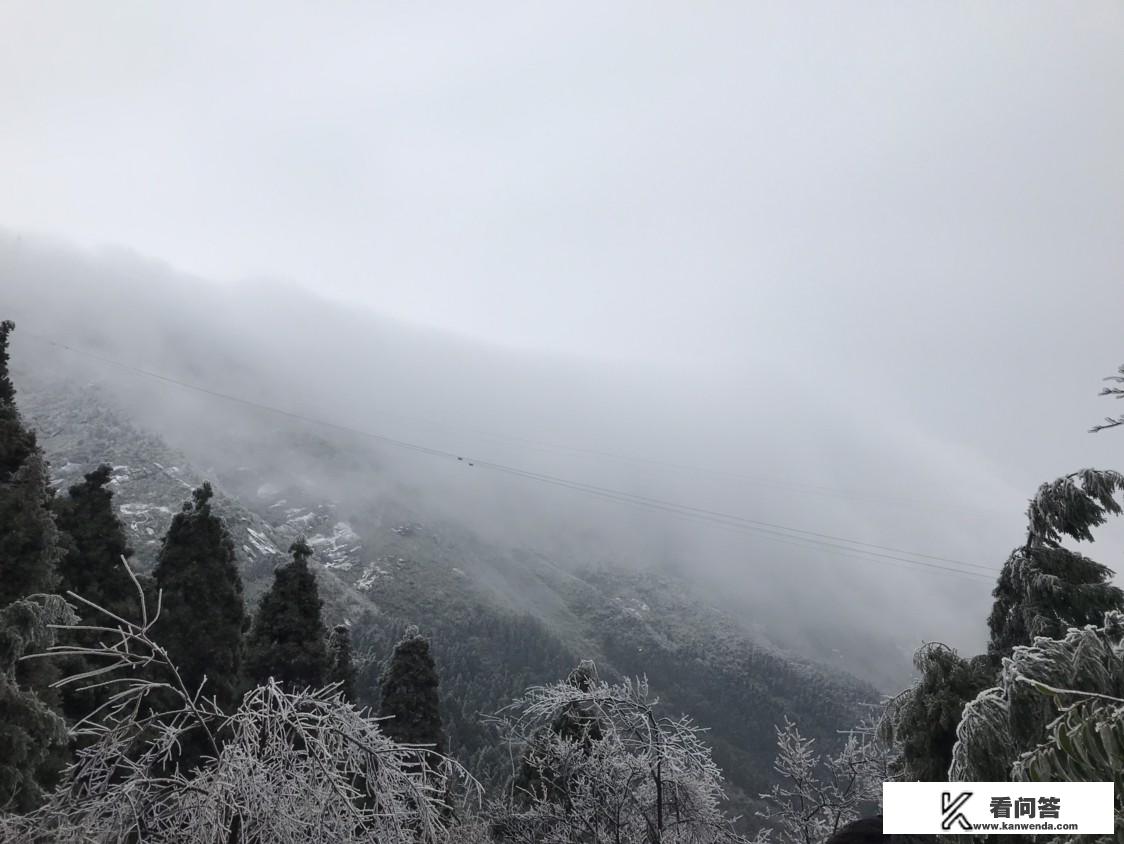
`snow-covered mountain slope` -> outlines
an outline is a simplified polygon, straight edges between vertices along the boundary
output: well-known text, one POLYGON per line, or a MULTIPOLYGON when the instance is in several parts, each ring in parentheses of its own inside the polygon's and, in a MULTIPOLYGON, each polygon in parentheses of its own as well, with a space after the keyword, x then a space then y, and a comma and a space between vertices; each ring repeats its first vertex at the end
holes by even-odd
MULTIPOLYGON (((112 465, 115 502, 141 567, 152 566, 169 521, 198 484, 209 479, 216 488, 216 507, 232 534, 252 607, 295 538, 304 535, 312 546, 328 624, 350 622, 365 664, 361 679, 365 702, 376 703, 378 670, 407 623, 417 623, 431 637, 442 680, 444 715, 452 748, 486 780, 501 781, 511 765, 480 723, 480 715, 496 710, 527 685, 557 679, 582 657, 596 658, 606 676, 646 674, 670 709, 687 712, 709 727, 719 763, 726 769, 740 808, 748 809, 769 780, 775 724, 790 716, 808 733, 833 742, 836 730, 854 723, 860 703, 875 698, 875 690, 837 671, 794 658, 764 644, 748 625, 692 596, 687 584, 669 577, 592 567, 531 548, 498 545, 407 497, 384 496, 360 509, 322 496, 322 487, 294 472, 278 474, 257 458, 251 443, 240 449, 243 465, 202 468, 154 434, 140 430, 95 385, 30 377, 21 380, 19 402, 51 461, 56 485, 62 489, 101 462, 112 465)), ((290 450, 298 440, 309 461, 338 459, 331 441, 282 431, 290 450)))

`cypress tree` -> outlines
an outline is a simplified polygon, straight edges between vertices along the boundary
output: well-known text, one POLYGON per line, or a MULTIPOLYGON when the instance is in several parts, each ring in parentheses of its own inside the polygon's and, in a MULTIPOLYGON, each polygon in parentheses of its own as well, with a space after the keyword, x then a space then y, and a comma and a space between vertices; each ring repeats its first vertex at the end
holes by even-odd
POLYGON ((895 739, 901 750, 906 780, 946 781, 957 738, 956 731, 966 704, 975 698, 979 692, 994 685, 996 673, 993 663, 986 655, 963 659, 952 649, 940 643, 928 643, 914 655, 914 664, 921 676, 911 690, 899 697, 895 716, 886 726, 893 733, 885 737, 895 739))
POLYGON ((51 513, 52 490, 49 485, 47 463, 37 447, 24 460, 23 464, 4 480, 0 480, 0 606, 33 594, 53 592, 58 582, 56 567, 62 553, 57 528, 51 513))
MULTIPOLYGON (((132 555, 123 527, 112 507, 112 491, 108 488, 111 472, 110 466, 102 465, 85 475, 82 483, 71 486, 66 496, 54 499, 53 509, 65 552, 59 565, 59 592, 71 591, 127 620, 139 620, 140 608, 136 589, 121 560, 132 555)), ((84 717, 106 700, 113 690, 108 687, 81 690, 77 684, 65 687, 62 692, 63 711, 71 721, 84 717)), ((73 602, 82 624, 105 624, 107 618, 81 602, 73 602)), ((96 642, 97 634, 75 631, 69 636, 76 643, 92 647, 96 642)), ((93 666, 73 657, 63 667, 66 674, 78 673, 93 666)))
POLYGON ((61 554, 58 533, 49 509, 53 493, 49 483, 48 465, 39 448, 33 431, 25 427, 15 401, 15 390, 8 371, 9 356, 8 345, 13 322, 0 322, 0 607, 31 594, 51 592, 56 586, 56 565, 61 554))
POLYGON ((190 690, 194 692, 206 677, 205 696, 215 697, 221 706, 231 707, 237 700, 241 659, 241 643, 245 618, 242 581, 236 566, 233 542, 222 520, 212 512, 210 501, 213 495, 211 484, 204 483, 173 519, 163 542, 154 572, 156 585, 163 593, 162 613, 154 631, 156 640, 164 647, 190 690))
MULTIPOLYGON (((103 464, 84 476, 84 482, 70 486, 66 496, 55 500, 53 506, 56 522, 64 537, 64 545, 67 551, 59 565, 60 591, 71 591, 130 620, 136 618, 138 611, 135 589, 121 559, 131 557, 133 552, 127 543, 125 531, 112 506, 112 492, 108 487, 112 468, 103 464)), ((78 607, 79 616, 85 620, 92 616, 92 611, 78 607)))
POLYGON ((356 703, 355 693, 356 671, 353 662, 350 629, 346 624, 340 624, 335 626, 329 635, 327 646, 329 665, 327 675, 327 683, 340 683, 339 690, 346 701, 356 703))
POLYGON ((993 594, 995 601, 988 622, 990 631, 989 654, 996 660, 1009 654, 1016 645, 1030 645, 1035 637, 1061 638, 1069 628, 1102 624, 1106 611, 1124 609, 1124 591, 1112 584, 1113 570, 1061 545, 1063 537, 1092 542, 1092 529, 1104 523, 1109 515, 1120 515, 1122 508, 1115 498, 1117 491, 1124 491, 1124 475, 1111 471, 1086 469, 1042 485, 1028 508, 1028 533, 1026 543, 1013 551, 1002 570, 993 594))
POLYGON ((64 763, 67 740, 66 724, 42 696, 29 689, 20 677, 21 659, 25 654, 43 651, 55 641, 49 624, 72 623, 74 619, 64 603, 54 596, 39 600, 18 600, 0 608, 0 809, 20 812, 29 811, 42 802, 45 790, 53 786, 64 763))
POLYGON ((416 626, 407 627, 406 636, 397 644, 389 665, 381 681, 381 715, 391 719, 384 723, 384 731, 396 741, 405 744, 422 744, 439 753, 443 752, 444 740, 438 693, 439 682, 435 664, 430 652, 428 640, 420 635, 416 626))
POLYGON ((28 456, 37 450, 34 434, 23 425, 15 401, 16 392, 9 373, 9 345, 10 335, 15 326, 12 321, 2 321, 0 325, 0 482, 7 482, 24 463, 28 456))
POLYGON ((66 727, 54 711, 59 697, 49 684, 56 678, 56 669, 46 660, 19 661, 22 655, 44 649, 52 640, 46 624, 67 621, 52 610, 65 606, 57 600, 44 602, 29 597, 53 591, 57 582, 56 566, 61 555, 58 532, 50 510, 53 492, 49 483, 48 466, 32 431, 25 427, 15 402, 15 390, 10 378, 8 345, 13 322, 0 322, 0 805, 26 811, 40 801, 43 788, 51 785, 64 762, 66 727))
POLYGON ((261 684, 272 678, 289 690, 322 687, 329 672, 329 658, 325 640, 326 632, 321 617, 321 606, 315 574, 309 569, 310 548, 302 536, 290 547, 292 561, 276 570, 272 585, 262 598, 247 645, 246 654, 247 674, 254 683, 261 684))

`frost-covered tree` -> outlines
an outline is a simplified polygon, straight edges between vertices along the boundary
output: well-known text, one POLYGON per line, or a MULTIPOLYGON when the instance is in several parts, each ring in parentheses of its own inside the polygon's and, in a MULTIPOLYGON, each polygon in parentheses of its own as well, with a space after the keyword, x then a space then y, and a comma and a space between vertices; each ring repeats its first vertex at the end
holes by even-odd
POLYGON ((1124 475, 1114 471, 1085 469, 1042 485, 1028 507, 1028 530, 1026 544, 1014 550, 1005 564, 993 594, 996 599, 988 622, 991 633, 989 652, 995 659, 1006 655, 1014 646, 1029 644, 1036 636, 1061 637, 1068 628, 1100 623, 1107 611, 1124 608, 1124 591, 1112 584, 1113 570, 1061 545, 1063 538, 1092 542, 1092 529, 1104 523, 1109 515, 1119 515, 1122 508, 1115 495, 1124 491, 1124 475))
POLYGON ((352 707, 334 691, 288 692, 272 681, 247 693, 238 706, 226 713, 187 682, 152 633, 161 623, 149 611, 139 583, 134 583, 141 611, 138 621, 103 613, 96 646, 60 645, 50 649, 54 654, 98 664, 100 668, 65 679, 65 684, 113 683, 117 693, 75 728, 83 741, 75 763, 43 806, 26 816, 0 814, 0 840, 48 844, 84 844, 91 841, 143 841, 152 844, 254 843, 301 844, 311 841, 434 844, 447 841, 449 776, 461 777, 474 790, 476 785, 450 759, 425 767, 411 763, 419 751, 398 746, 382 732, 379 721, 352 707), (185 737, 201 736, 209 747, 198 765, 189 770, 171 765, 185 737))
POLYGON ((54 644, 55 636, 51 625, 69 624, 78 620, 65 602, 57 596, 38 596, 15 601, 0 609, 0 811, 26 812, 39 805, 44 799, 43 790, 57 779, 67 744, 66 723, 40 696, 21 683, 17 669, 23 657, 43 650, 54 644))
POLYGON ((245 621, 242 581, 236 566, 233 543, 222 520, 212 510, 210 502, 213 494, 210 483, 204 483, 173 519, 163 542, 154 572, 155 581, 162 593, 164 611, 157 635, 189 687, 197 688, 207 679, 207 695, 216 696, 221 707, 234 705, 240 684, 241 645, 245 621))
POLYGON ((325 683, 329 668, 325 629, 321 616, 321 603, 316 577, 309 565, 312 550, 302 536, 289 549, 293 556, 291 562, 277 569, 271 587, 263 596, 246 644, 246 668, 248 676, 256 684, 261 684, 272 678, 284 688, 292 690, 321 688, 325 683))
POLYGON ((58 580, 57 565, 62 554, 57 527, 51 513, 52 492, 50 487, 47 464, 41 452, 36 447, 12 474, 0 480, 0 606, 30 595, 53 592, 58 580))
MULTIPOLYGON (((583 749, 588 753, 592 752, 593 743, 603 738, 604 730, 595 704, 582 700, 575 700, 561 709, 549 725, 542 725, 540 731, 549 731, 583 749)), ((515 780, 515 796, 525 801, 545 799, 565 800, 565 793, 559 790, 557 772, 538 767, 539 761, 535 754, 525 754, 521 760, 515 780)), ((565 683, 579 690, 587 692, 594 688, 599 680, 595 664, 590 660, 584 660, 567 676, 565 683)), ((546 736, 540 736, 538 740, 545 740, 546 736)))
POLYGON ((995 670, 990 658, 982 656, 966 659, 959 656, 955 650, 940 643, 927 643, 914 654, 914 665, 920 675, 914 685, 891 700, 884 709, 880 724, 880 735, 883 741, 894 744, 899 754, 898 767, 903 778, 908 780, 939 781, 947 779, 958 725, 965 705, 981 691, 994 684, 995 670))
MULTIPOLYGON (((1106 377, 1105 380, 1119 386, 1107 386, 1102 389, 1100 396, 1109 396, 1124 400, 1124 364, 1118 368, 1118 374, 1106 377)), ((1103 423, 1092 428, 1090 432, 1094 432, 1124 425, 1124 413, 1116 417, 1106 417, 1103 423)))
POLYGON ((981 693, 963 710, 949 778, 962 781, 1034 780, 1039 781, 1115 781, 1117 837, 1124 832, 1124 613, 1113 611, 1105 615, 1102 625, 1069 630, 1061 639, 1038 638, 1031 646, 1018 646, 1004 662, 997 685, 981 693))
POLYGON ((522 748, 525 763, 542 774, 520 795, 513 794, 490 808, 495 837, 501 841, 552 844, 592 841, 623 842, 630 844, 743 842, 734 829, 733 821, 722 813, 723 780, 698 727, 685 717, 675 719, 660 715, 644 680, 614 684, 594 679, 588 683, 563 682, 531 688, 493 720, 504 739, 512 748, 522 748), (574 712, 586 713, 598 723, 599 738, 593 739, 587 726, 574 733, 554 728, 574 712))
POLYGON ((357 703, 355 688, 357 673, 353 660, 353 650, 349 625, 339 624, 333 627, 327 642, 328 663, 327 682, 331 684, 339 684, 339 690, 345 700, 357 703))
POLYGON ((760 796, 766 807, 757 813, 768 825, 758 836, 758 842, 779 842, 783 844, 820 844, 881 802, 882 783, 895 778, 894 750, 879 737, 873 722, 865 722, 849 733, 843 747, 833 755, 825 757, 816 752, 814 739, 802 736, 796 724, 786 718, 784 726, 776 728, 778 753, 774 765, 774 770, 780 782, 760 796))
POLYGON ((47 640, 47 627, 58 607, 43 596, 53 591, 58 580, 57 566, 62 553, 59 534, 51 512, 52 490, 49 481, 47 462, 36 442, 34 432, 25 426, 15 403, 15 390, 8 371, 10 335, 14 325, 6 320, 0 324, 0 807, 28 808, 38 802, 40 789, 62 767, 65 731, 54 709, 58 706, 58 694, 49 686, 55 677, 50 666, 19 660, 47 640))
POLYGON ((397 645, 381 682, 381 699, 380 714, 388 720, 384 724, 384 731, 395 740, 404 744, 425 746, 440 753, 445 745, 440 710, 438 674, 427 639, 420 635, 416 626, 410 625, 405 636, 397 645))
POLYGON ((1028 508, 1027 540, 1013 551, 1003 568, 993 593, 995 600, 988 622, 991 633, 988 655, 964 659, 939 642, 923 646, 914 657, 920 676, 917 682, 888 705, 882 726, 886 736, 898 745, 905 777, 931 781, 947 779, 958 727, 965 705, 996 682, 1000 660, 1017 645, 1027 645, 1037 636, 1061 637, 1068 628, 1101 623, 1106 612, 1124 607, 1124 593, 1111 582, 1112 570, 1061 545, 1063 538, 1091 542, 1092 529, 1104 523, 1108 516, 1122 512, 1115 494, 1124 489, 1124 476, 1112 471, 1083 470, 1041 486, 1028 508))

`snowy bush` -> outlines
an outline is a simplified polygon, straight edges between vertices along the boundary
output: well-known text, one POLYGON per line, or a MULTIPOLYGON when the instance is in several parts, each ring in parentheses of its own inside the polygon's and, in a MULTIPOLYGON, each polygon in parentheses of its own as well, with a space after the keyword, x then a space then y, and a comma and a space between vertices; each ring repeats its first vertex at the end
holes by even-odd
POLYGON ((872 720, 865 721, 849 733, 843 746, 835 755, 824 757, 815 752, 814 740, 801 735, 796 724, 786 719, 784 726, 776 728, 778 753, 773 767, 781 782, 760 796, 767 806, 757 814, 769 824, 757 837, 758 842, 778 841, 782 844, 822 844, 828 837, 859 817, 866 810, 881 803, 882 782, 894 779, 895 760, 893 751, 881 741, 872 720))
POLYGON ((147 842, 384 842, 441 842, 455 815, 448 803, 454 778, 475 785, 455 763, 443 758, 430 765, 417 765, 417 756, 429 750, 395 744, 380 729, 379 721, 346 702, 335 687, 288 693, 271 680, 247 693, 234 713, 224 713, 202 688, 188 689, 163 648, 149 636, 160 610, 149 616, 142 591, 134 576, 141 603, 141 621, 131 622, 73 596, 108 617, 105 625, 76 628, 97 638, 94 646, 56 645, 48 653, 79 658, 98 666, 56 684, 107 687, 112 690, 105 704, 71 729, 79 749, 60 786, 40 809, 26 816, 0 816, 0 840, 40 842, 142 841, 147 842), (184 746, 202 746, 202 754, 191 765, 181 763, 184 746))
POLYGON ((507 800, 490 807, 494 833, 501 841, 543 844, 592 841, 623 842, 630 844, 712 844, 744 841, 720 808, 724 798, 721 774, 698 727, 688 719, 660 716, 644 679, 612 685, 597 678, 589 663, 582 679, 531 688, 494 719, 507 743, 523 751, 520 773, 507 800))
POLYGON ((997 686, 981 692, 963 711, 949 779, 960 780, 1115 781, 1117 832, 1124 833, 1124 613, 1113 612, 1106 614, 1103 625, 1072 629, 1061 639, 1038 638, 1032 645, 1017 647, 1004 662, 997 686))

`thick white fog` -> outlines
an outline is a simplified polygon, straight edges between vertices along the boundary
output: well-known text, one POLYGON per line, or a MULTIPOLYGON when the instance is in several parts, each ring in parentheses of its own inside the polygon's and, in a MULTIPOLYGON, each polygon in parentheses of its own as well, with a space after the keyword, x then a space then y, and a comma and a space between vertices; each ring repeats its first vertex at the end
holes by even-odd
MULTIPOLYGON (((1111 2, 1007 8, 997 4, 760 4, 565 6, 342 4, 312 11, 300 4, 160 5, 5 3, 0 41, 0 318, 14 318, 13 371, 97 379, 142 423, 213 466, 285 420, 47 345, 47 340, 268 406, 474 459, 475 466, 324 428, 339 448, 368 451, 379 468, 304 465, 307 455, 272 455, 355 507, 407 485, 422 506, 496 541, 548 550, 576 564, 600 560, 685 571, 722 605, 789 631, 850 630, 905 652, 925 638, 980 649, 992 583, 940 567, 997 569, 1022 537, 1024 505, 1039 483, 1084 466, 1119 467, 1124 438, 1086 430, 1114 408, 1095 394, 1124 358, 1124 50, 1124 9, 1111 2), (483 466, 484 462, 819 534, 820 545, 640 507, 483 466), (882 546, 883 558, 843 553, 840 538, 882 546)), ((1123 532, 1110 527, 1092 555, 1119 569, 1123 532)))
MULTIPOLYGON (((1096 403, 1099 371, 1077 378, 1062 365, 1060 349, 1043 346, 1035 378, 997 372, 992 383, 962 359, 957 382, 950 355, 921 363, 894 395, 845 388, 854 375, 830 364, 802 373, 780 363, 747 361, 736 377, 708 371, 689 373, 536 355, 409 326, 321 300, 285 285, 215 285, 131 256, 87 253, 8 234, 0 248, 6 312, 15 318, 14 372, 68 377, 101 385, 141 426, 159 432, 205 468, 254 461, 268 471, 295 474, 355 514, 405 495, 425 518, 454 522, 503 547, 538 549, 574 566, 603 563, 673 570, 693 577, 705 595, 787 642, 827 631, 875 640, 903 653, 924 639, 939 639, 969 650, 982 647, 991 581, 945 570, 997 569, 1022 536, 1025 502, 1040 482, 1084 465, 1112 465, 1122 446, 1109 433, 1093 436, 1084 431, 1106 408, 1096 403), (111 360, 262 405, 463 457, 461 461, 286 417, 120 369, 111 360), (248 456, 245 445, 295 427, 334 444, 344 455, 318 461, 305 451, 248 456), (496 470, 486 463, 709 511, 691 518, 496 470), (947 378, 944 403, 961 402, 960 423, 921 410, 943 402, 924 396, 947 378), (715 512, 754 520, 751 528, 714 524, 715 512), (903 396, 917 390, 918 408, 902 407, 903 396), (771 524, 810 532, 779 535, 771 524), (841 538, 887 547, 849 547, 841 538)), ((1121 547, 1110 529, 1095 556, 1113 565, 1121 547)))

